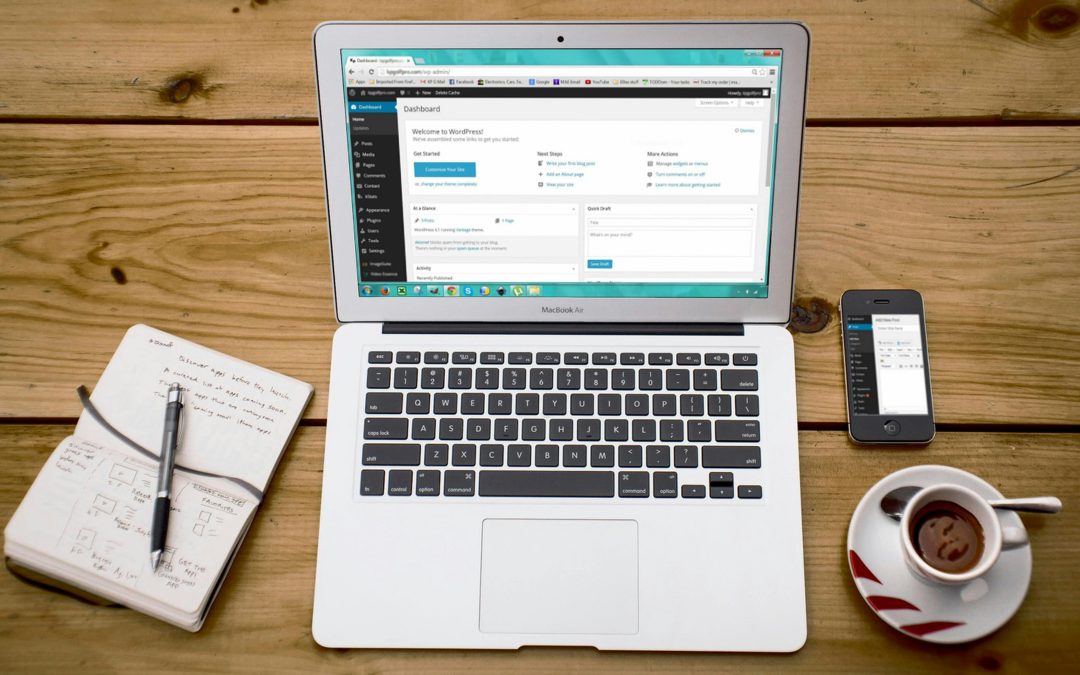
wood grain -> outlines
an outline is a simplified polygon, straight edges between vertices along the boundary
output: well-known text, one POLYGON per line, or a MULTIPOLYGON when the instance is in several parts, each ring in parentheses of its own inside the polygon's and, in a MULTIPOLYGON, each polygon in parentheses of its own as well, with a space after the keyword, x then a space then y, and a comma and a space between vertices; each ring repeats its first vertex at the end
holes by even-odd
POLYGON ((705 20, 800 19, 813 31, 812 70, 808 111, 811 118, 920 118, 1075 119, 1080 116, 1080 5, 1074 0, 909 0, 901 3, 884 0, 764 0, 752 3, 716 3, 709 0, 674 0, 628 3, 612 0, 531 2, 492 0, 368 0, 361 4, 345 0, 293 3, 274 0, 188 0, 184 2, 89 0, 75 3, 45 3, 34 0, 7 0, 0 35, 0 117, 43 117, 113 119, 145 118, 311 120, 316 116, 311 48, 312 29, 323 20, 705 20))
MULTIPOLYGON (((142 321, 314 384, 317 390, 307 418, 324 419, 333 317, 320 156, 316 128, 143 125, 18 125, 0 125, 0 394, 0 418, 74 418, 80 409, 72 390, 82 382, 92 386, 128 326, 142 321)), ((936 406, 939 422, 981 424, 1073 424, 1080 421, 1080 393, 1073 374, 1080 365, 1073 314, 1080 298, 1080 233, 1074 223, 1080 208, 1080 128, 1035 127, 1020 129, 810 129, 807 137, 796 289, 797 309, 810 308, 815 297, 824 331, 796 335, 800 421, 841 423, 845 418, 836 301, 847 288, 910 287, 925 293, 936 406)))
MULTIPOLYGON (((324 429, 301 427, 273 481, 264 510, 260 513, 202 633, 192 635, 127 610, 95 607, 23 584, 6 573, 0 573, 0 648, 8 672, 69 670, 144 673, 160 668, 196 672, 460 672, 500 673, 529 671, 660 672, 774 671, 783 668, 824 672, 907 672, 973 669, 1009 672, 1058 672, 1072 655, 1072 642, 1080 628, 1080 588, 1075 583, 1075 561, 1080 553, 1080 513, 1074 507, 1080 498, 1080 435, 944 433, 926 450, 868 450, 854 446, 839 432, 803 432, 800 436, 809 639, 805 648, 794 655, 744 655, 600 653, 590 649, 530 648, 515 652, 328 650, 315 645, 310 634, 324 429), (1027 600, 1013 620, 993 636, 966 646, 945 648, 926 645, 896 633, 873 615, 856 592, 847 571, 844 553, 847 523, 861 495, 886 473, 917 463, 945 463, 980 474, 1007 495, 1057 494, 1066 505, 1058 516, 1025 516, 1034 548, 1034 572, 1027 600)), ((50 452, 71 427, 0 425, 0 520, 6 522, 50 452)))

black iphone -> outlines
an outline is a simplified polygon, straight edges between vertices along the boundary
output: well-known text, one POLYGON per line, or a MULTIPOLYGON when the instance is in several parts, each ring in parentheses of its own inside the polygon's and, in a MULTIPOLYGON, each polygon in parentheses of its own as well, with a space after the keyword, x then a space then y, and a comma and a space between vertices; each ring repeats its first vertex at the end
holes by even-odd
POLYGON ((861 443, 929 443, 935 434, 930 376, 922 298, 918 292, 911 290, 849 290, 843 294, 840 304, 849 430, 852 439, 861 443))

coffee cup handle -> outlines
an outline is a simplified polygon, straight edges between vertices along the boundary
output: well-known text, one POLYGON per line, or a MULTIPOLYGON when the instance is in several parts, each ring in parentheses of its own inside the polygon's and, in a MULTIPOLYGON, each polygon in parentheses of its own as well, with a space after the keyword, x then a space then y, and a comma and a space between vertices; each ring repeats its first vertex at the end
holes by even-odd
POLYGON ((1002 550, 1009 550, 1019 548, 1028 545, 1029 539, 1026 531, 1023 527, 1002 526, 1002 550))

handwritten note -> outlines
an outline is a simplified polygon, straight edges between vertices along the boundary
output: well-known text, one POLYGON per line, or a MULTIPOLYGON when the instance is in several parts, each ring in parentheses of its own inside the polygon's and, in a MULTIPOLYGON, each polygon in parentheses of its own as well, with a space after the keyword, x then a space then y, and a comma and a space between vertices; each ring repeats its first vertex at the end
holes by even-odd
MULTIPOLYGON (((185 390, 185 407, 177 462, 194 468, 243 479, 264 490, 280 454, 312 392, 310 385, 140 324, 129 330, 92 393, 92 401, 113 426, 155 453, 160 447, 167 385, 178 381, 185 390)), ((89 418, 80 419, 75 435, 109 445, 115 444, 114 438, 89 418)))
POLYGON ((177 473, 174 478, 167 549, 156 573, 149 563, 150 530, 157 466, 95 442, 69 437, 59 445, 29 491, 11 524, 20 543, 82 574, 110 582, 188 613, 196 613, 206 600, 257 504, 245 495, 229 493, 177 473))

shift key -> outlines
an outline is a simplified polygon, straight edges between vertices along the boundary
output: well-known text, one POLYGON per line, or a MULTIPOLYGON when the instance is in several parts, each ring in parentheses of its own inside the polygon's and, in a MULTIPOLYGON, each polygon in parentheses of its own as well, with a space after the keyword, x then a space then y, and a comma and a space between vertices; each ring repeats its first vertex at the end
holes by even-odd
POLYGON ((365 418, 364 423, 364 438, 370 440, 392 440, 407 439, 409 419, 390 418, 365 418))

